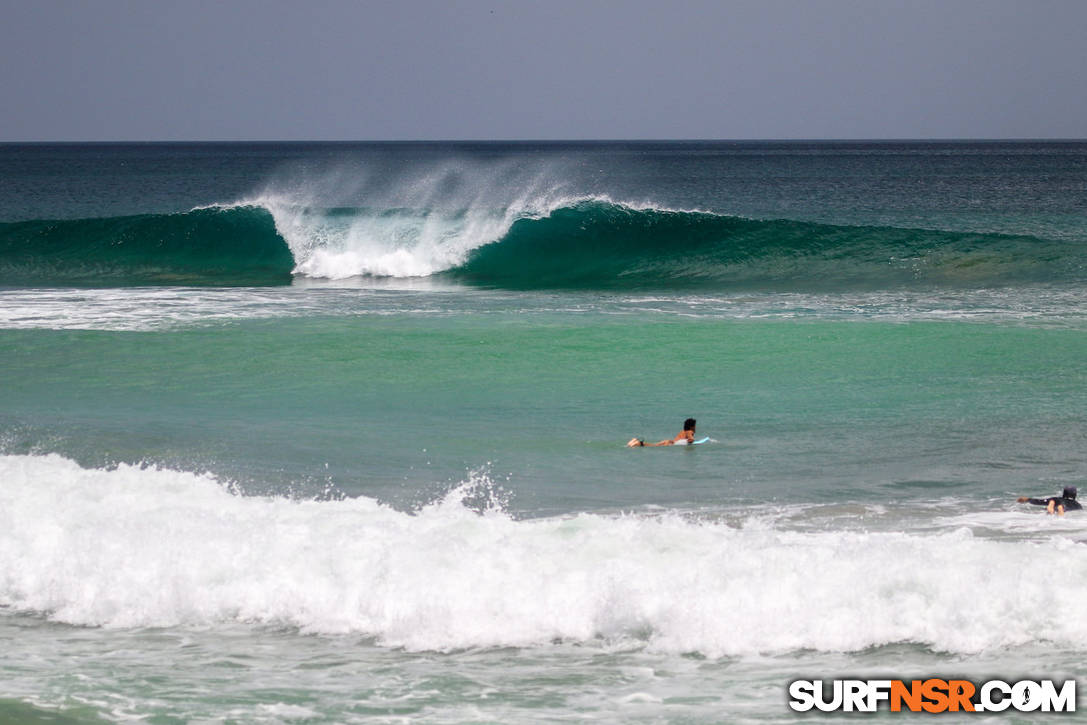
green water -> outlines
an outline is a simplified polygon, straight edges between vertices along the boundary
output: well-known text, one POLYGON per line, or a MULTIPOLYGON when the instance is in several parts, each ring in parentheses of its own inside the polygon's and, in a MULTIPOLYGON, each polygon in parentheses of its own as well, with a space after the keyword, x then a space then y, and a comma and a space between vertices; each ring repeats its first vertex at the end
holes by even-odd
POLYGON ((957 494, 985 495, 1014 486, 1016 476, 1042 480, 1068 473, 1082 455, 1073 444, 1087 431, 1084 413, 1087 337, 1083 331, 955 322, 916 323, 683 320, 635 315, 609 319, 577 314, 489 314, 424 318, 413 316, 248 321, 178 330, 138 332, 32 330, 0 332, 0 363, 7 372, 6 417, 24 435, 37 453, 52 449, 90 465, 143 462, 219 473, 276 492, 304 483, 407 505, 436 482, 460 480, 466 469, 489 465, 508 480, 514 506, 538 512, 652 504, 741 502, 764 496, 811 501, 831 500, 850 489, 859 500, 888 496, 887 486, 934 476, 957 494), (654 439, 672 436, 687 415, 722 445, 697 451, 667 451, 655 457, 621 448, 632 434, 654 439), (660 490, 661 476, 689 478, 660 490))

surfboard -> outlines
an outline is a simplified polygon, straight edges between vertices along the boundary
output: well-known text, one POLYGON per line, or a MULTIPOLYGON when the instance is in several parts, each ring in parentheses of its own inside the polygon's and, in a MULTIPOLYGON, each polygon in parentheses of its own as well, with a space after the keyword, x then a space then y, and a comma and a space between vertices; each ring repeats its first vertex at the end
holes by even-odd
MULTIPOLYGON (((689 445, 686 440, 673 441, 673 446, 697 445, 706 443, 712 440, 709 436, 692 441, 689 445)), ((627 443, 627 447, 639 447, 638 438, 634 438, 627 443)))

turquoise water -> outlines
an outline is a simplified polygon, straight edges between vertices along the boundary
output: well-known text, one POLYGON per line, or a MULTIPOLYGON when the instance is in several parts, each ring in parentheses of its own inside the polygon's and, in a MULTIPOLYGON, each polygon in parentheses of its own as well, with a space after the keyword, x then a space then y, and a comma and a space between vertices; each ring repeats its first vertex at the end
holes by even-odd
POLYGON ((1086 483, 1087 397, 1087 146, 1080 144, 644 144, 267 144, 0 146, 0 640, 0 718, 175 722, 796 721, 784 697, 790 680, 874 675, 1065 678, 1084 672, 1087 626, 1077 615, 1087 578, 1087 518, 1049 516, 1013 500, 1086 483), (626 449, 629 437, 671 438, 689 416, 713 442, 697 448, 626 449))
POLYGON ((1082 411, 1087 343, 1082 328, 1001 326, 972 322, 686 319, 669 314, 489 310, 428 316, 418 313, 255 320, 154 331, 2 330, 5 370, 21 383, 6 394, 5 415, 13 419, 8 448, 29 453, 48 445, 89 466, 128 461, 219 472, 255 492, 297 491, 301 484, 410 506, 435 483, 453 482, 478 465, 511 481, 511 509, 522 515, 573 513, 588 507, 691 506, 773 501, 882 500, 902 494, 917 478, 944 482, 936 492, 990 496, 1015 490, 1025 472, 1037 481, 1076 474, 1085 419, 1082 411), (707 451, 630 451, 615 445, 634 435, 668 437, 688 413, 702 421, 700 430, 719 442, 707 451), (1010 468, 990 471, 989 456, 1010 468))

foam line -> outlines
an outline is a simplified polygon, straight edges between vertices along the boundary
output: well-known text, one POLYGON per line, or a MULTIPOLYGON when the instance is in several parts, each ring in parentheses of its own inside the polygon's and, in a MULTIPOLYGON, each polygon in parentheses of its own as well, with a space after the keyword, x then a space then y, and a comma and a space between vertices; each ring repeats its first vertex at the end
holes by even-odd
POLYGON ((1051 638, 1078 648, 1087 646, 1087 621, 1078 615, 1087 568, 1081 545, 1056 537, 1050 545, 978 539, 964 528, 942 533, 797 532, 752 520, 742 527, 672 516, 589 515, 518 522, 493 501, 481 511, 466 504, 491 491, 486 477, 476 477, 413 514, 396 511, 365 497, 323 502, 238 496, 211 476, 123 465, 111 470, 85 469, 59 456, 0 456, 0 605, 73 624, 105 627, 200 626, 241 622, 297 627, 306 632, 365 634, 388 646, 425 650, 502 646, 546 646, 554 640, 631 642, 662 652, 701 652, 709 656, 814 650, 857 650, 890 642, 917 642, 941 651, 978 652, 1051 638))

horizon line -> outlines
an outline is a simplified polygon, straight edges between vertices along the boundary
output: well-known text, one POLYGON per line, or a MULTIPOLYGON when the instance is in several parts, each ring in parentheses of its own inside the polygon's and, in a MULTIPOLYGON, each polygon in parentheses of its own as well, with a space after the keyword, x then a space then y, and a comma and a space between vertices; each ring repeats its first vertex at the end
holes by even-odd
POLYGON ((514 144, 639 143, 1078 143, 1087 142, 1087 138, 1061 137, 798 137, 776 138, 672 138, 632 137, 628 138, 443 138, 303 139, 60 139, 0 140, 0 145, 127 144, 318 144, 434 144, 509 143, 514 144))

